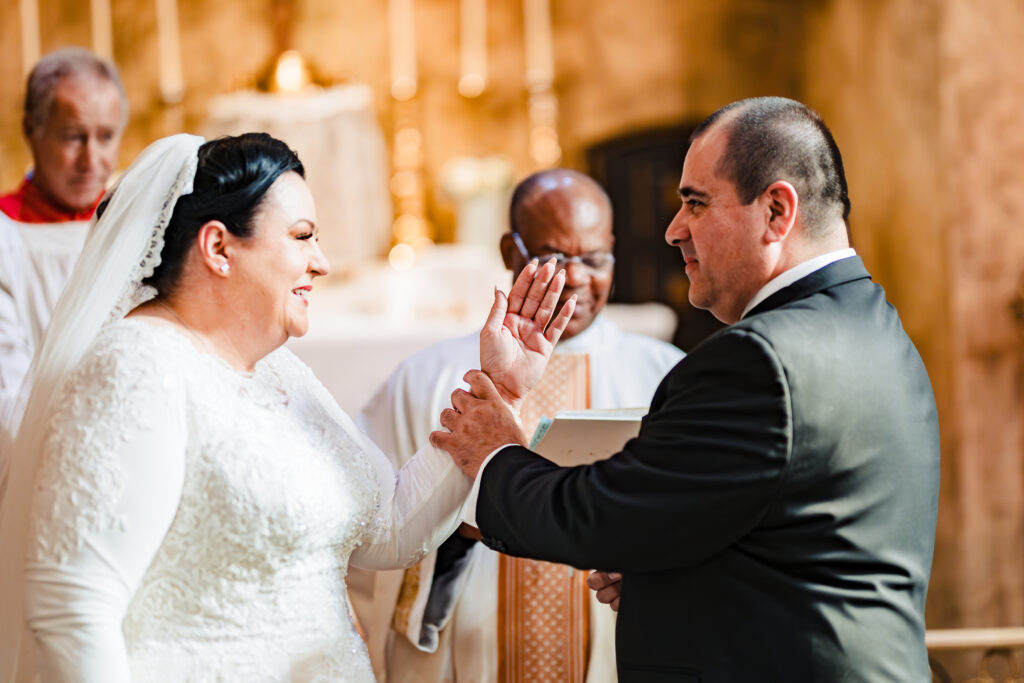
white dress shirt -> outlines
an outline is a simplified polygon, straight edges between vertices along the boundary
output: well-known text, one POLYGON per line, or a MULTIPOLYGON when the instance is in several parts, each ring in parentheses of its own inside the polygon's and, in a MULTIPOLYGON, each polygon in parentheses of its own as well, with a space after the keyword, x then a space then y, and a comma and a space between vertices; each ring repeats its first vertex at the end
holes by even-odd
POLYGON ((852 247, 820 255, 797 265, 785 271, 769 281, 757 292, 744 309, 740 319, 744 317, 754 308, 773 294, 818 270, 837 261, 855 256, 856 252, 852 247))

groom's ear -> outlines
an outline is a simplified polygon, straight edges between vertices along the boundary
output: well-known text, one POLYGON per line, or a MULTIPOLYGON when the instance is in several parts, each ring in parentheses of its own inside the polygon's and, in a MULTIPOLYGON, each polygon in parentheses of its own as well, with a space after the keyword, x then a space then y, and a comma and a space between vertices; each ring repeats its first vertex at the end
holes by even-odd
POLYGON ((197 246, 199 250, 200 260, 207 269, 219 276, 226 276, 230 269, 230 257, 227 246, 231 242, 230 233, 225 224, 217 220, 212 220, 203 224, 199 229, 197 236, 197 246))

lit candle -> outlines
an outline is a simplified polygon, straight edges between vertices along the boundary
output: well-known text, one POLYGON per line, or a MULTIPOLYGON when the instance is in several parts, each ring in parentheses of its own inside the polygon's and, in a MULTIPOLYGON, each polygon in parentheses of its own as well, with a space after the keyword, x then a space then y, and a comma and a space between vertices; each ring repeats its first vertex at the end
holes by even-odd
POLYGON ((553 52, 549 0, 523 0, 524 18, 526 73, 527 88, 547 87, 552 84, 554 75, 553 52))
POLYGON ((417 72, 415 34, 414 0, 389 0, 390 55, 391 67, 391 93, 396 100, 408 100, 415 96, 417 88, 417 72))
POLYGON ((157 20, 157 30, 159 65, 159 86, 161 96, 165 104, 175 104, 181 101, 183 97, 184 87, 181 64, 177 4, 176 0, 156 0, 157 20))
POLYGON ((20 0, 22 60, 23 72, 27 75, 39 59, 40 55, 40 43, 39 14, 37 0, 20 0))
POLYGON ((460 26, 461 72, 458 89, 463 96, 471 98, 479 95, 485 90, 487 77, 486 50, 486 0, 462 0, 460 26))
POLYGON ((92 25, 92 39, 94 52, 101 57, 107 59, 113 59, 111 9, 110 0, 91 0, 90 4, 92 25))

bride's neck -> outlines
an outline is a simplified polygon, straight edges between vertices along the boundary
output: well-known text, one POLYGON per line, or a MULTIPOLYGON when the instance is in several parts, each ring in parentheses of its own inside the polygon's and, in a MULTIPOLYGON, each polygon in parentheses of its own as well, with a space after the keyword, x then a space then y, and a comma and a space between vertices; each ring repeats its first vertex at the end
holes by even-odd
POLYGON ((274 349, 257 343, 258 336, 253 334, 251 322, 230 311, 230 307, 217 305, 213 297, 204 298, 204 303, 191 302, 185 297, 173 296, 159 297, 136 310, 141 313, 158 317, 182 330, 185 334, 193 339, 200 350, 220 357, 235 369, 244 372, 251 372, 258 361, 274 349))

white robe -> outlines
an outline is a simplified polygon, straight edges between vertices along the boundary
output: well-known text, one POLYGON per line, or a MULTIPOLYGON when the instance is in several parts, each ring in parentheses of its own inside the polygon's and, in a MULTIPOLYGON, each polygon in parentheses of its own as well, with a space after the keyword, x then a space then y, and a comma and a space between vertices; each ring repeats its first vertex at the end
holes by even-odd
POLYGON ((40 342, 62 291, 81 251, 90 223, 86 221, 35 224, 17 222, 0 211, 0 422, 18 394, 36 348, 40 342))
MULTIPOLYGON (((423 651, 419 636, 436 553, 427 558, 421 567, 419 597, 405 634, 399 634, 390 628, 402 581, 402 572, 349 572, 350 596, 364 632, 377 678, 392 683, 411 681, 469 681, 487 683, 497 680, 497 654, 498 554, 479 543, 472 548, 468 567, 457 581, 456 593, 462 588, 449 622, 437 633, 436 653, 423 651)), ((462 376, 467 370, 479 367, 479 342, 476 334, 431 346, 402 362, 361 412, 357 422, 398 467, 413 455, 439 425, 439 412, 450 404, 450 393, 462 384, 462 376)), ((555 354, 590 354, 591 408, 618 408, 648 406, 661 379, 684 355, 674 346, 648 337, 624 332, 601 315, 586 331, 557 345, 555 354)), ((592 683, 616 680, 614 656, 614 613, 592 596, 589 662, 586 681, 592 683)))

